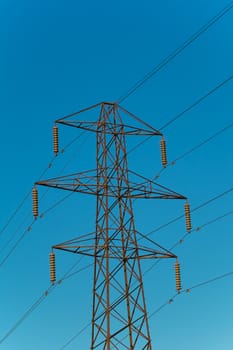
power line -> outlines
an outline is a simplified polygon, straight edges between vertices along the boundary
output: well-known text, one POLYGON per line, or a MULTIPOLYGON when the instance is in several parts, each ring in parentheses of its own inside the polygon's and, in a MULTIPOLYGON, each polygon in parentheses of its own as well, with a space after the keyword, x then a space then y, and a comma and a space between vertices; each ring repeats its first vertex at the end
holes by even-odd
POLYGON ((160 171, 154 176, 154 179, 157 180, 164 171, 170 166, 174 166, 177 162, 196 151, 197 150, 211 141, 228 130, 233 127, 233 123, 232 123, 220 129, 216 132, 207 138, 196 145, 192 147, 176 158, 168 163, 166 166, 167 167, 162 167, 160 171))
POLYGON ((34 224, 36 220, 34 219, 32 223, 25 229, 23 233, 18 239, 8 253, 1 261, 0 264, 0 268, 1 268, 13 253, 17 247, 21 242, 29 231, 31 231, 32 227, 34 224))
POLYGON ((167 166, 172 165, 174 165, 178 161, 182 159, 188 155, 192 153, 214 139, 215 138, 223 133, 233 127, 233 123, 230 124, 219 130, 215 133, 209 137, 204 140, 200 143, 188 150, 168 164, 167 166))
POLYGON ((179 293, 177 293, 170 298, 164 303, 150 314, 149 317, 150 318, 152 317, 159 312, 166 306, 172 303, 176 297, 177 298, 180 294, 181 295, 185 293, 189 293, 191 290, 196 289, 215 282, 219 280, 220 280, 224 279, 233 275, 233 271, 226 273, 217 276, 213 278, 209 279, 197 284, 183 290, 179 293))
MULTIPOLYGON (((218 216, 211 220, 197 227, 192 229, 189 233, 185 233, 180 239, 169 248, 170 251, 173 251, 174 248, 183 243, 186 238, 190 236, 191 233, 198 232, 205 227, 210 225, 214 223, 223 219, 224 218, 233 214, 233 210, 232 210, 218 216)), ((160 260, 158 260, 150 266, 143 274, 143 276, 147 274, 150 271, 156 266, 159 264, 160 260)))
MULTIPOLYGON (((83 257, 80 257, 78 261, 73 264, 66 272, 61 279, 60 279, 52 285, 49 286, 39 297, 27 310, 18 320, 9 330, 0 340, 0 344, 2 344, 26 319, 30 316, 32 312, 36 310, 39 306, 52 291, 66 279, 73 275, 74 274, 70 272, 79 264, 83 257)), ((75 274, 79 273, 85 270, 91 266, 93 264, 89 264, 81 268, 75 272, 75 274)))
POLYGON ((12 241, 15 235, 21 230, 22 226, 24 226, 26 221, 27 221, 30 216, 31 219, 31 213, 28 215, 27 215, 17 228, 13 233, 12 235, 5 243, 1 248, 0 250, 0 254, 2 254, 4 251, 12 241))
MULTIPOLYGON (((24 230, 22 234, 17 240, 13 246, 7 254, 0 262, 0 269, 10 257, 21 242, 29 231, 31 231, 32 228, 36 221, 36 219, 34 219, 32 223, 24 230)), ((41 214, 41 215, 38 217, 43 218, 45 214, 57 207, 59 205, 72 195, 75 192, 71 192, 55 203, 41 214)), ((14 234, 6 243, 1 249, 0 252, 3 252, 13 239, 15 234, 16 234, 27 219, 27 218, 32 215, 30 213, 24 218, 23 223, 20 224, 14 233, 14 234)), ((13 214, 7 222, 0 234, 4 232, 7 227, 13 219, 28 197, 31 193, 31 190, 27 195, 24 200, 13 214)), ((84 130, 81 134, 76 137, 63 148, 60 152, 60 153, 64 153, 64 151, 80 138, 80 137, 87 132, 85 131, 84 130)), ((44 176, 48 169, 51 168, 52 164, 56 158, 58 156, 54 156, 52 160, 49 164, 47 168, 42 172, 39 178, 40 179, 44 176)), ((62 168, 60 172, 61 172, 68 166, 69 162, 66 162, 65 166, 62 168)), ((44 194, 41 199, 48 193, 49 189, 49 187, 44 194)), ((82 145, 86 142, 87 138, 85 138, 84 143, 83 141, 82 145)))
POLYGON ((148 73, 141 79, 136 82, 128 91, 117 100, 119 103, 125 100, 155 75, 161 70, 177 56, 182 52, 196 40, 216 23, 224 16, 233 8, 233 1, 232 1, 213 17, 204 25, 197 31, 192 35, 178 47, 173 51, 166 57, 148 73))
MULTIPOLYGON (((169 121, 160 128, 160 130, 164 129, 165 128, 195 107, 199 104, 205 99, 215 92, 230 81, 232 80, 233 76, 231 76, 226 79, 220 83, 207 93, 199 98, 197 100, 182 111, 180 112, 169 121)), ((167 167, 171 165, 173 165, 179 160, 192 153, 215 138, 229 129, 233 126, 233 123, 232 123, 221 129, 211 136, 206 139, 183 154, 168 164, 167 167)), ((128 155, 129 154, 133 152, 138 148, 145 143, 150 139, 151 139, 151 136, 149 136, 133 147, 128 151, 128 155)), ((157 179, 160 175, 166 168, 162 168, 158 175, 154 177, 157 179)))
POLYGON ((192 286, 193 287, 188 288, 181 292, 183 293, 188 292, 192 290, 212 283, 225 278, 231 276, 233 273, 233 271, 220 275, 217 276, 208 280, 202 282, 192 286))
MULTIPOLYGON (((233 187, 232 187, 204 202, 192 209, 191 208, 191 212, 194 212, 200 209, 217 200, 232 192, 233 191, 233 187)), ((162 225, 147 233, 145 236, 149 236, 153 233, 157 232, 166 227, 176 222, 184 217, 184 214, 183 214, 181 215, 180 215, 166 223, 162 225)))
MULTIPOLYGON (((8 219, 5 224, 0 231, 0 236, 4 233, 17 214, 23 206, 31 194, 31 188, 13 212, 8 219)), ((59 154, 63 154, 65 151, 67 149, 78 140, 80 139, 82 135, 86 133, 86 131, 83 131, 82 133, 77 136, 67 144, 64 147, 59 153, 59 154)), ((38 179, 39 180, 43 179, 42 178, 52 166, 54 162, 57 157, 57 155, 54 155, 48 165, 41 173, 38 179)), ((67 164, 63 167, 61 171, 63 171, 67 164)))
POLYGON ((166 128, 182 116, 189 111, 195 107, 212 94, 225 85, 233 79, 233 75, 230 76, 221 82, 216 86, 201 97, 198 99, 188 107, 183 110, 183 111, 179 113, 163 125, 159 130, 162 130, 166 128))
MULTIPOLYGON (((1 268, 13 253, 17 247, 21 242, 29 231, 30 231, 37 220, 35 218, 32 223, 25 229, 23 233, 17 240, 6 256, 4 257, 0 263, 0 268, 1 268)), ((43 218, 45 214, 52 210, 63 202, 68 198, 72 196, 75 192, 70 192, 69 194, 65 196, 50 207, 43 212, 39 217, 39 218, 43 218)), ((11 239, 10 242, 12 239, 11 237, 11 239)), ((9 241, 8 242, 9 244, 9 241)))
MULTIPOLYGON (((23 199, 19 204, 7 221, 0 231, 0 236, 2 235, 13 220, 19 211, 23 206, 24 204, 31 194, 31 188, 27 193, 23 199)), ((56 158, 56 156, 53 156, 51 160, 48 165, 41 173, 39 177, 40 180, 52 166, 53 163, 56 158)))
MULTIPOLYGON (((24 231, 21 237, 20 236, 14 245, 6 256, 0 263, 1 268, 4 264, 12 254, 16 248, 20 243, 29 231, 31 231, 32 227, 32 226, 35 222, 35 219, 24 231)), ((4 232, 14 218, 25 202, 31 194, 31 190, 30 190, 18 207, 13 213, 3 228, 0 232, 0 235, 4 232)), ((29 212, 22 222, 17 228, 12 236, 4 245, 0 250, 1 254, 7 247, 10 244, 14 237, 28 218, 29 217, 31 217, 31 213, 29 212)), ((40 219, 41 218, 50 211, 59 205, 74 193, 72 192, 67 195, 53 205, 40 215, 40 219)), ((60 152, 60 154, 62 153, 75 142, 84 134, 87 132, 85 131, 84 130, 81 134, 76 137, 63 148, 60 152)), ((54 156, 48 166, 41 174, 38 179, 41 179, 52 165, 57 156, 54 156)), ((61 173, 69 164, 71 160, 69 160, 63 167, 60 171, 59 173, 61 173)), ((41 198, 41 200, 45 197, 49 190, 49 188, 48 188, 41 198)), ((82 145, 86 142, 87 138, 88 137, 86 137, 82 144, 82 145)))
POLYGON ((83 327, 80 331, 70 338, 60 349, 61 350, 65 349, 68 345, 69 345, 77 338, 87 329, 88 329, 91 323, 90 322, 88 323, 84 326, 83 327))
POLYGON ((2 228, 0 232, 0 236, 4 233, 7 228, 14 218, 19 211, 23 206, 26 201, 30 195, 31 193, 31 189, 25 196, 18 206, 17 207, 13 212, 11 216, 8 219, 5 224, 2 228))
POLYGON ((50 286, 47 291, 43 293, 35 302, 23 315, 15 324, 0 340, 0 344, 1 344, 14 332, 29 315, 41 304, 49 293, 53 290, 53 286, 50 286))

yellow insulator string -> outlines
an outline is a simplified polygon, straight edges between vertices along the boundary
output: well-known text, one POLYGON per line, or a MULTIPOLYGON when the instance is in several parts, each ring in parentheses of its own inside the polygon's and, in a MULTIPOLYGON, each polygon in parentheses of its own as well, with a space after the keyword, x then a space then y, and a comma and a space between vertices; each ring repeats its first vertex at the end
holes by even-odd
POLYGON ((56 156, 59 152, 58 141, 58 128, 55 124, 53 127, 53 150, 56 156))
POLYGON ((37 218, 38 216, 38 192, 36 187, 34 187, 32 191, 33 208, 33 214, 34 218, 37 218))
POLYGON ((180 266, 178 261, 177 259, 175 265, 176 281, 176 289, 179 294, 181 290, 181 283, 180 270, 180 266))
POLYGON ((53 251, 52 251, 49 256, 50 264, 50 280, 52 284, 55 283, 56 279, 55 263, 55 255, 53 251))
POLYGON ((165 139, 161 139, 160 144, 161 152, 162 166, 165 167, 167 166, 167 156, 166 147, 166 143, 165 139))
POLYGON ((190 211, 190 207, 189 203, 186 202, 185 205, 185 212, 186 224, 186 228, 188 232, 190 232, 192 227, 191 226, 191 220, 190 211))

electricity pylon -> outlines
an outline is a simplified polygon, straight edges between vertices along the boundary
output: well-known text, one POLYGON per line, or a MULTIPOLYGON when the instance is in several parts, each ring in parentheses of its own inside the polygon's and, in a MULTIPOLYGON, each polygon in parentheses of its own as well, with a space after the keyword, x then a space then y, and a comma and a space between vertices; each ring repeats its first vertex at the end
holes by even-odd
MULTIPOLYGON (((37 182, 36 185, 42 185, 96 196, 96 208, 95 231, 68 241, 54 245, 51 249, 57 249, 81 255, 94 256, 93 286, 91 350, 98 349, 112 350, 117 349, 126 349, 151 350, 152 346, 149 328, 141 265, 141 259, 168 258, 178 258, 174 254, 155 243, 136 230, 135 226, 132 200, 141 198, 148 199, 185 199, 187 198, 158 184, 128 169, 126 141, 126 136, 163 136, 160 132, 124 109, 117 104, 103 102, 64 118, 57 120, 56 124, 63 124, 96 133, 96 169, 61 177, 37 182), (96 121, 79 121, 76 117, 90 111, 99 113, 96 121), (129 121, 134 121, 133 126, 129 121)), ((55 283, 55 258, 53 250, 50 255, 51 269, 51 281, 55 283)), ((58 154, 58 128, 54 125, 54 151, 58 154)), ((161 140, 163 166, 167 165, 164 139, 161 140)), ((177 279, 177 291, 181 289, 179 273, 179 265, 177 261, 176 265, 177 279)), ((34 202, 34 215, 38 216, 37 193, 34 202)))

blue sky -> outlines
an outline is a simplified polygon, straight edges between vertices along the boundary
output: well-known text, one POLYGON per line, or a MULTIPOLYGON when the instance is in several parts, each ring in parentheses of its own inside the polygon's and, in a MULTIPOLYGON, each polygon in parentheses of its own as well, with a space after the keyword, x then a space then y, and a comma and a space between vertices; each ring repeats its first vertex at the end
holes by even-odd
MULTIPOLYGON (((53 158, 52 149, 52 128, 54 120, 101 101, 115 101, 165 57, 226 5, 228 1, 119 1, 115 2, 99 1, 27 1, 3 0, 0 5, 0 26, 1 54, 0 59, 1 127, 0 131, 2 200, 0 222, 2 228, 53 158)), ((233 47, 232 10, 161 71, 122 103, 124 107, 158 129, 168 121, 222 81, 232 75, 233 47)), ((94 231, 95 200, 75 194, 38 220, 0 270, 1 278, 1 302, 0 339, 4 336, 24 313, 49 286, 48 255, 52 245, 84 233, 94 231)), ((180 296, 149 320, 154 349, 204 350, 233 349, 232 333, 233 289, 232 276, 180 296)), ((41 304, 1 345, 2 350, 58 350, 91 319, 92 270, 89 268, 62 282, 41 304)), ((188 197, 193 208, 232 187, 232 127, 204 146, 166 169, 159 178, 158 182, 188 197)), ((175 250, 181 263, 182 285, 186 288, 232 270, 232 216, 230 215, 193 233, 175 250)), ((173 160, 226 126, 232 124, 232 80, 196 107, 163 130, 167 141, 168 160, 173 160)), ((175 294, 174 264, 169 261, 163 261, 144 276, 148 310, 150 314, 175 294)), ((136 226, 138 230, 146 234, 183 213, 183 202, 155 201, 134 202, 136 226)), ((93 136, 82 137, 55 160, 44 176, 49 178, 91 168, 88 161, 96 151, 93 136)), ((129 166, 151 178, 160 171, 159 139, 147 142, 129 155, 129 166)), ((5 257, 32 221, 30 195, 0 237, 1 260, 5 257)), ((196 228, 232 210, 232 191, 192 214, 193 227, 196 228)), ((149 236, 168 248, 185 234, 185 223, 181 220, 149 236)), ((44 212, 68 193, 61 191, 40 189, 40 211, 44 212)), ((57 256, 58 279, 80 257, 63 252, 57 256)), ((88 349, 90 342, 90 327, 66 348, 68 349, 88 349)), ((77 130, 64 127, 61 131, 61 148, 77 135, 77 130)), ((91 263, 89 259, 83 259, 74 271, 91 263)), ((129 140, 129 148, 137 144, 138 140, 129 140)), ((143 265, 144 271, 151 266, 152 262, 143 265)))

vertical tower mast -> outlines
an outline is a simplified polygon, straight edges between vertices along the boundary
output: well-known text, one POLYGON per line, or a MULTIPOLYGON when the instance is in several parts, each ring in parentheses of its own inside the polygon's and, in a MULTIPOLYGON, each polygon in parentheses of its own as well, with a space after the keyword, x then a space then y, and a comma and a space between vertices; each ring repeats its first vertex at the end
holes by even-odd
MULTIPOLYGON (((96 169, 53 179, 41 181, 35 184, 88 194, 96 195, 96 215, 95 232, 53 246, 53 248, 94 257, 92 319, 92 332, 90 350, 101 349, 108 350, 123 349, 152 350, 141 267, 141 260, 152 258, 177 258, 177 256, 153 242, 137 231, 135 227, 132 199, 140 198, 173 199, 186 199, 185 197, 158 184, 136 173, 129 170, 127 160, 126 135, 134 135, 163 136, 160 132, 116 104, 104 102, 72 115, 58 120, 56 122, 96 133, 96 169), (99 107, 99 117, 97 121, 77 121, 75 116, 85 112, 99 107), (135 125, 131 126, 123 120, 122 115, 134 120, 135 125)), ((58 151, 58 143, 56 139, 56 154, 58 151)))
POLYGON ((124 342, 128 349, 135 349, 140 338, 141 349, 151 349, 151 345, 140 265, 134 222, 128 175, 127 159, 124 130, 124 126, 117 109, 115 105, 103 105, 99 120, 97 136, 97 178, 99 182, 97 186, 97 202, 96 225, 96 247, 94 257, 93 315, 92 336, 91 350, 99 346, 107 350, 119 348, 122 337, 128 334, 127 338, 124 342), (116 190, 114 197, 109 195, 113 185, 116 190), (99 251, 99 246, 103 246, 106 248, 99 251), (110 124, 109 128, 107 133, 107 124, 110 124))

